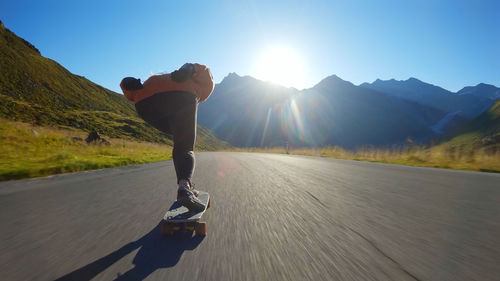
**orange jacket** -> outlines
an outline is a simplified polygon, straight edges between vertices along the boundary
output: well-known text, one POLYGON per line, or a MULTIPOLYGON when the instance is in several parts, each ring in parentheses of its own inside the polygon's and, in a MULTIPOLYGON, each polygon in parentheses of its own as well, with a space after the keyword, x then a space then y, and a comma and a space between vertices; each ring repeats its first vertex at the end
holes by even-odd
POLYGON ((121 83, 120 86, 126 98, 135 103, 140 101, 155 94, 171 91, 184 91, 196 94, 200 103, 206 100, 212 92, 214 88, 214 83, 212 75, 209 68, 207 66, 199 64, 194 64, 195 68, 195 72, 191 78, 181 83, 171 80, 170 74, 154 75, 148 78, 143 84, 143 88, 138 90, 125 90, 121 83))

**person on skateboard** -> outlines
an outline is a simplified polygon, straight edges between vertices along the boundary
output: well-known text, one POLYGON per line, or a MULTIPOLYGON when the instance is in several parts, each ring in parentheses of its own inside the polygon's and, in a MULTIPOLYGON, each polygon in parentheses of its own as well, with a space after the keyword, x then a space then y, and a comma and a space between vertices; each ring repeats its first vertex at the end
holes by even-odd
POLYGON ((136 111, 141 118, 154 127, 163 132, 173 136, 174 147, 172 151, 178 186, 177 201, 191 211, 201 211, 205 209, 205 205, 197 198, 199 192, 195 190, 191 181, 195 166, 194 146, 196 135, 197 112, 198 104, 206 100, 211 94, 214 88, 214 81, 210 70, 207 66, 195 63, 186 63, 179 69, 169 74, 153 75, 143 83, 138 78, 126 77, 121 81, 120 86, 126 98, 135 103, 136 111))

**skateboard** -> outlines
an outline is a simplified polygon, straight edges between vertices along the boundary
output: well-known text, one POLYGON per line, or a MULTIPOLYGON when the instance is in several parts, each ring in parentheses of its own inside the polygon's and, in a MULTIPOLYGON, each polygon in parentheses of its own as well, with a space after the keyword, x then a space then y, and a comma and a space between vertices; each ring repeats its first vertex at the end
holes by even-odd
POLYGON ((176 201, 171 205, 169 209, 164 216, 163 221, 161 228, 161 233, 164 235, 171 236, 177 231, 181 230, 185 232, 194 231, 196 236, 206 236, 206 222, 201 222, 200 220, 202 216, 205 212, 210 206, 210 197, 207 192, 199 191, 198 199, 204 203, 206 207, 203 211, 190 211, 185 207, 181 205, 176 201))

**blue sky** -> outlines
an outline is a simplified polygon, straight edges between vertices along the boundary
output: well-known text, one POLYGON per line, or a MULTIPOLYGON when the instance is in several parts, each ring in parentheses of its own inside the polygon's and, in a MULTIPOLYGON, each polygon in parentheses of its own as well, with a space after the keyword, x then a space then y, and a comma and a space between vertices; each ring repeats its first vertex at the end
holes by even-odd
POLYGON ((133 76, 145 79, 152 73, 169 72, 186 62, 199 62, 210 66, 217 84, 229 73, 258 76, 255 72, 255 63, 265 49, 275 45, 289 46, 302 58, 303 87, 311 87, 328 75, 335 74, 356 84, 371 82, 377 78, 402 80, 412 77, 456 91, 467 85, 475 85, 482 82, 500 86, 500 1, 425 1, 387 1, 383 0, 363 1, 181 1, 110 1, 10 1, 0 0, 0 18, 9 29, 35 45, 43 55, 57 61, 72 72, 83 76, 107 88, 119 92, 119 83, 124 76, 133 76))

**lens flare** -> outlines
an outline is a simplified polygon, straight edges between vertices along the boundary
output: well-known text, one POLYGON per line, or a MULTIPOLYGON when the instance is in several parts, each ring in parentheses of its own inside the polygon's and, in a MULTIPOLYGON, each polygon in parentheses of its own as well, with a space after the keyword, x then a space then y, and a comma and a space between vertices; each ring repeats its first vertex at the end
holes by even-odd
POLYGON ((303 119, 303 114, 300 109, 296 100, 292 98, 289 102, 286 103, 281 112, 281 129, 287 140, 291 141, 295 140, 299 140, 301 142, 309 142, 310 140, 306 131, 303 119))
POLYGON ((272 108, 269 108, 268 111, 264 128, 262 135, 261 141, 260 144, 261 148, 263 146, 265 138, 269 123, 272 112, 272 108))

